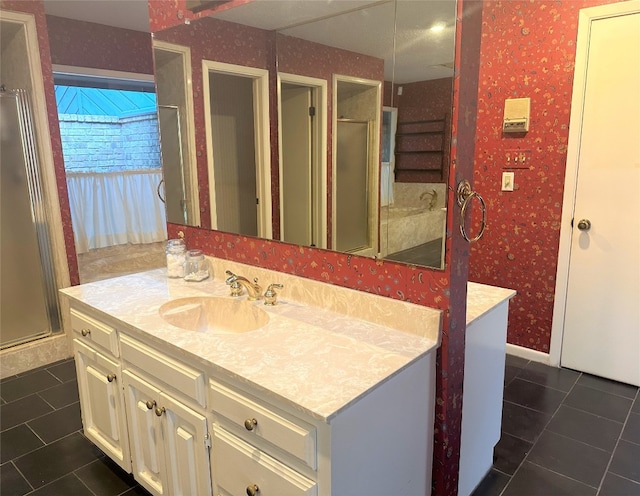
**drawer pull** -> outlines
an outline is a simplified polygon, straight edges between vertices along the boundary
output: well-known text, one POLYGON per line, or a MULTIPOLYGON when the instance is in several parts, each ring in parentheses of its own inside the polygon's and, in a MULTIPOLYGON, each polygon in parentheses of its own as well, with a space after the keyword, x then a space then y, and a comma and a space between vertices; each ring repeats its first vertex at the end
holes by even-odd
POLYGON ((156 406, 156 401, 154 400, 148 400, 147 402, 146 400, 146 405, 147 409, 151 410, 152 409, 156 406))
POLYGON ((155 410, 155 414, 159 417, 163 415, 164 412, 165 414, 165 407, 159 408, 160 407, 156 407, 155 410))
POLYGON ((246 488, 246 492, 247 496, 258 496, 260 492, 258 485, 254 484, 255 485, 251 485, 246 488))
POLYGON ((251 431, 256 427, 258 423, 256 419, 255 418, 251 418, 244 421, 244 425, 246 429, 246 430, 251 431))
POLYGON ((114 374, 108 374, 106 377, 108 382, 112 382, 116 379, 116 375, 114 374))
POLYGON ((83 328, 81 331, 82 336, 84 337, 88 336, 91 332, 91 330, 87 328, 83 328))

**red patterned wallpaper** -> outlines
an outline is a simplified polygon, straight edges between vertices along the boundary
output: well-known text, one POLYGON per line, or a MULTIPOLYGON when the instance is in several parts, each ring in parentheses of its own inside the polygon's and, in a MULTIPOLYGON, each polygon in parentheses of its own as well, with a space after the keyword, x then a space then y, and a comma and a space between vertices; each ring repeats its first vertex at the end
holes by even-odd
POLYGON ((549 352, 557 263, 575 53, 579 9, 613 2, 609 0, 537 0, 533 1, 487 1, 484 8, 478 95, 478 138, 475 156, 474 178, 477 191, 485 198, 488 210, 488 225, 484 238, 471 249, 470 280, 515 289, 517 293, 510 306, 508 342, 543 352, 549 352), (525 134, 502 134, 501 128, 505 98, 531 97, 531 114, 530 131, 525 134), (530 152, 524 169, 515 169, 515 192, 500 192, 501 174, 505 169, 507 152, 513 154, 513 150, 525 150, 530 152))
POLYGON ((79 276, 67 189, 57 111, 53 82, 53 77, 48 35, 43 0, 1 0, 0 8, 13 11, 34 14, 36 22, 44 88, 48 115, 50 136, 59 201, 61 210, 62 226, 66 248, 70 279, 72 285, 79 285, 79 276))
POLYGON ((56 64, 146 74, 153 74, 153 65, 151 41, 149 33, 118 28, 87 22, 52 16, 46 16, 52 63, 56 64))

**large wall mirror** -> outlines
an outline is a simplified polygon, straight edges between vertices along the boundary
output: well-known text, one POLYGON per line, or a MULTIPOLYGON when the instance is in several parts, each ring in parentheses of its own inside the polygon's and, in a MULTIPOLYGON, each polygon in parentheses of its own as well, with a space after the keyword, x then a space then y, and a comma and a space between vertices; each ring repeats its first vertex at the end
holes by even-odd
MULTIPOLYGON (((175 223, 191 225, 443 269, 452 103, 456 0, 300 1, 258 0, 153 34, 157 70, 176 58, 182 46, 190 58, 191 70, 174 83, 182 88, 193 84, 192 104, 181 89, 169 91, 161 86, 172 84, 169 77, 157 77, 158 94, 181 95, 163 103, 165 113, 173 112, 172 128, 162 132, 163 157, 174 157, 171 164, 178 187, 166 188, 167 205, 181 205, 175 223), (175 122, 189 115, 189 105, 193 105, 194 126, 185 122, 177 132, 175 122), (170 146, 179 147, 179 151, 164 150, 170 146), (181 163, 176 175, 175 162, 181 163), (170 198, 177 191, 181 198, 170 198)), ((187 63, 174 62, 172 67, 189 67, 187 63)))

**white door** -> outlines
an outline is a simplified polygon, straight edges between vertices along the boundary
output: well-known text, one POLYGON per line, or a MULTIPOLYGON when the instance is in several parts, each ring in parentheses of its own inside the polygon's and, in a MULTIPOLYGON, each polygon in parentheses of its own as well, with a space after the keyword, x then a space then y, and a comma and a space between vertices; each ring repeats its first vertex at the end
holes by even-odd
POLYGON ((283 84, 281 88, 281 128, 283 189, 282 196, 282 241, 306 246, 315 245, 313 238, 312 193, 312 161, 311 96, 310 88, 299 86, 283 84))
MULTIPOLYGON (((565 225, 563 233, 570 245, 561 358, 561 365, 611 379, 640 386, 640 2, 634 1, 583 10, 580 19, 567 169, 577 171, 575 178, 575 202, 572 214, 573 227, 565 225)), ((571 190, 565 193, 565 211, 571 207, 571 190)), ((566 188, 570 188, 571 181, 568 172, 566 188)), ((563 213, 566 225, 569 218, 563 213)))

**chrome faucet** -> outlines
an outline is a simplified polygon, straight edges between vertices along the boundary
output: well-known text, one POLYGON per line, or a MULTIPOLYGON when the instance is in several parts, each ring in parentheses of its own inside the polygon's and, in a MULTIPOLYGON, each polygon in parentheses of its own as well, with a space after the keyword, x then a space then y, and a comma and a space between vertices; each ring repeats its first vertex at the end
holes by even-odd
POLYGON ((256 300, 261 298, 262 290, 261 286, 257 283, 259 279, 255 278, 253 283, 244 277, 239 276, 228 270, 227 269, 226 274, 228 277, 225 282, 231 287, 231 296, 241 296, 243 291, 242 288, 246 288, 249 300, 256 300))
POLYGON ((433 189, 430 191, 425 191, 421 194, 419 198, 420 200, 424 200, 425 198, 429 197, 428 206, 429 211, 434 209, 438 199, 438 195, 437 190, 433 189))

